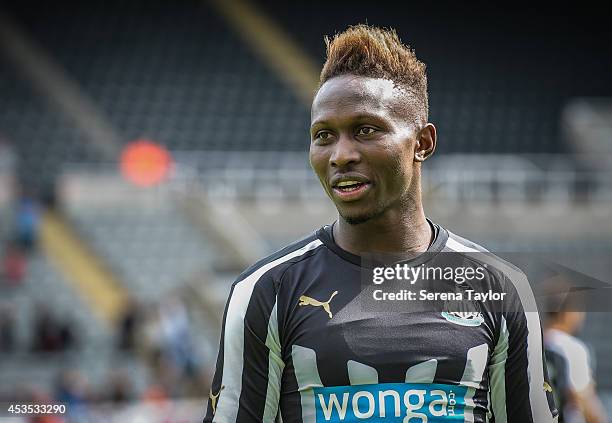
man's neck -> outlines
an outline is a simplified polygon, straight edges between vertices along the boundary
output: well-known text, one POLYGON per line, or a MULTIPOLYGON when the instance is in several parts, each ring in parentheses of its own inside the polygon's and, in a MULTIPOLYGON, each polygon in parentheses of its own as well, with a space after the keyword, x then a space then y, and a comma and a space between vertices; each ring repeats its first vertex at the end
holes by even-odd
POLYGON ((351 253, 358 255, 375 252, 397 254, 409 257, 427 251, 433 239, 433 231, 425 216, 422 207, 407 213, 402 214, 391 212, 363 223, 355 225, 350 224, 340 217, 333 229, 334 240, 341 248, 351 253))

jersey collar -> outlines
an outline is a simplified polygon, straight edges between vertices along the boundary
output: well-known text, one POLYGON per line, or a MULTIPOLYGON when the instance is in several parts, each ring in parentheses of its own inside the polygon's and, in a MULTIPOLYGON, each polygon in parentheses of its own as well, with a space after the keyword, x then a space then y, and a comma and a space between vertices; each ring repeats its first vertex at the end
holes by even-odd
MULTIPOLYGON (((430 224, 434 233, 434 239, 427 251, 410 260, 403 260, 399 262, 415 266, 426 262, 430 260, 443 249, 448 239, 448 231, 444 228, 427 218, 428 223, 430 224)), ((332 232, 332 225, 325 225, 316 232, 317 237, 333 252, 343 259, 352 263, 360 267, 373 267, 365 265, 362 257, 351 253, 338 246, 333 239, 332 232)))

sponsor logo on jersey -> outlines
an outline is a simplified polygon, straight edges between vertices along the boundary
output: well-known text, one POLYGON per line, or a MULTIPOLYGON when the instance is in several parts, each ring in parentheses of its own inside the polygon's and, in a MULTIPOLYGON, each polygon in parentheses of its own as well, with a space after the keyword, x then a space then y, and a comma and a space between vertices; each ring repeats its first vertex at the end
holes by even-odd
POLYGON ((332 318, 332 314, 330 308, 330 303, 334 296, 338 294, 338 291, 334 291, 328 300, 324 302, 315 299, 304 295, 300 296, 298 305, 303 306, 308 305, 316 307, 322 307, 327 313, 330 319, 332 318))
POLYGON ((378 421, 383 418, 385 422, 410 423, 434 423, 465 422, 467 387, 458 385, 433 384, 388 383, 380 384, 314 388, 316 416, 316 423, 325 422, 345 422, 378 421))
POLYGON ((449 322, 463 326, 470 326, 474 327, 479 326, 484 322, 484 318, 481 312, 442 312, 441 315, 449 322))

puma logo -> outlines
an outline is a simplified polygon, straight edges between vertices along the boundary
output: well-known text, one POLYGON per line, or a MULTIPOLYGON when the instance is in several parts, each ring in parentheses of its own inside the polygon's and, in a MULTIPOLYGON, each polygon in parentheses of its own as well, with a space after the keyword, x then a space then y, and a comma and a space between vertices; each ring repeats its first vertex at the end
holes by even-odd
POLYGON ((216 395, 213 395, 212 390, 212 388, 210 389, 209 396, 210 401, 213 414, 214 415, 216 411, 216 407, 218 398, 221 392, 224 388, 224 386, 221 386, 221 387, 216 395))
POLYGON ((313 298, 303 295, 299 297, 299 301, 298 305, 301 306, 310 305, 316 307, 321 306, 328 314, 330 319, 333 317, 331 312, 329 303, 330 303, 334 296, 338 294, 338 291, 334 291, 331 295, 328 301, 322 302, 313 298))

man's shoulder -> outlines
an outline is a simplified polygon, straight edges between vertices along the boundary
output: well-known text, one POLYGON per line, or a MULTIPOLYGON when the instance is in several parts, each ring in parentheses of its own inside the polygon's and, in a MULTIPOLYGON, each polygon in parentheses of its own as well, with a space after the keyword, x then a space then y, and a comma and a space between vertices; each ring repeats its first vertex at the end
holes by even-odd
POLYGON ((476 243, 447 230, 448 234, 445 251, 453 253, 458 253, 463 255, 480 264, 486 265, 499 272, 509 278, 514 280, 518 278, 527 278, 522 270, 512 263, 499 255, 476 243))
POLYGON ((446 248, 450 251, 466 253, 473 252, 471 253, 476 253, 480 252, 485 253, 489 253, 489 250, 478 244, 472 241, 458 235, 447 229, 445 230, 448 234, 448 238, 446 242, 446 248))
POLYGON ((312 255, 323 243, 318 236, 318 230, 304 237, 289 244, 266 256, 244 270, 237 278, 235 284, 247 278, 253 277, 260 278, 265 275, 270 276, 279 276, 286 270, 287 266, 312 255))
POLYGON ((580 391, 587 387, 592 381, 591 355, 589 349, 581 340, 570 334, 556 329, 547 329, 544 334, 544 340, 548 354, 556 355, 565 363, 568 372, 567 377, 567 381, 572 390, 580 391))
MULTIPOLYGON (((486 267, 490 275, 499 280, 506 289, 510 289, 508 285, 514 286, 512 290, 516 290, 521 297, 526 297, 530 299, 533 296, 531 286, 525 273, 519 267, 497 254, 476 243, 447 230, 448 234, 448 238, 445 249, 446 252, 460 254, 477 265, 486 267)), ((531 305, 529 308, 535 307, 531 305)))
POLYGON ((565 355, 573 357, 583 357, 586 359, 588 356, 588 348, 580 339, 572 335, 562 331, 554 329, 550 329, 546 331, 544 339, 548 347, 558 350, 565 355))

